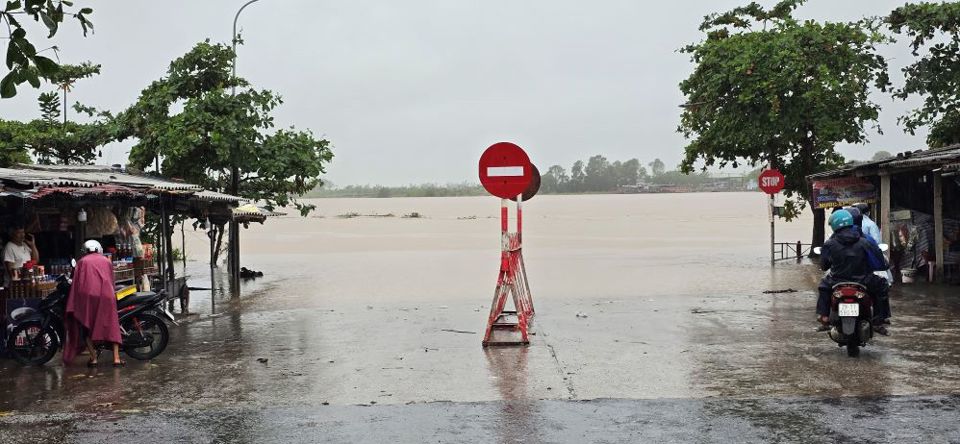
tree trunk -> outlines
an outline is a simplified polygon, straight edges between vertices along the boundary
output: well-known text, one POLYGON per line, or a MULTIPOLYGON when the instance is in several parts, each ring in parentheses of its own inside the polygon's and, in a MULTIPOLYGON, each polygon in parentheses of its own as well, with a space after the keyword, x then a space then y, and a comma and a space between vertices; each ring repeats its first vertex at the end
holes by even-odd
POLYGON ((811 240, 812 247, 819 247, 823 245, 825 240, 825 209, 812 209, 813 215, 813 225, 812 242, 811 240))

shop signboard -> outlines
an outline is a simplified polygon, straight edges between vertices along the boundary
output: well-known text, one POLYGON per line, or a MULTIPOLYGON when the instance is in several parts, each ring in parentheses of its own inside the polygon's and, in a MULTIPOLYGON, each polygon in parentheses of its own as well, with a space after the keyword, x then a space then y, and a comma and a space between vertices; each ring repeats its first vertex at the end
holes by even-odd
POLYGON ((813 206, 818 209, 827 209, 842 206, 847 206, 858 202, 873 203, 877 202, 877 191, 875 186, 869 181, 863 178, 853 177, 818 180, 814 181, 812 190, 813 206))

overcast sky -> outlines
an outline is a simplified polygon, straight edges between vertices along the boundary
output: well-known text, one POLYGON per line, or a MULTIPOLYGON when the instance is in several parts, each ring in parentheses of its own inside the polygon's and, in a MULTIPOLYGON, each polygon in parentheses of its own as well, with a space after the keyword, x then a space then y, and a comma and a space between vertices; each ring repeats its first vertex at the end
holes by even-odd
MULTIPOLYGON (((238 72, 259 87, 278 91, 286 101, 276 112, 278 125, 307 129, 332 141, 335 157, 326 177, 339 185, 475 182, 477 158, 488 145, 498 141, 513 141, 525 148, 542 171, 554 163, 568 168, 576 160, 603 153, 610 161, 636 157, 645 163, 660 157, 669 167, 679 163, 685 141, 676 131, 682 99, 677 86, 694 68, 676 48, 702 39, 697 27, 705 14, 728 10, 747 1, 715 0, 679 0, 664 2, 629 0, 491 0, 481 1, 433 0, 380 1, 369 0, 262 0, 247 7, 239 21, 246 44, 239 49, 238 72)), ((132 103, 144 86, 163 75, 169 62, 203 39, 229 43, 233 16, 243 0, 125 0, 75 0, 77 5, 94 7, 95 34, 83 40, 76 23, 63 28, 57 38, 63 62, 92 61, 103 65, 103 75, 79 82, 71 98, 117 112, 132 103)), ((908 136, 895 123, 908 105, 877 94, 884 109, 880 122, 885 135, 872 135, 870 145, 842 149, 848 157, 868 158, 879 149, 896 152, 923 146, 923 135, 908 136)), ((846 21, 885 13, 902 4, 903 0, 811 0, 798 11, 801 17, 846 21)), ((9 119, 37 118, 36 92, 22 87, 17 99, 0 101, 0 116, 9 119)), ((899 68, 910 60, 904 42, 883 50, 891 59, 893 80, 899 81, 899 68)), ((109 146, 103 163, 125 163, 130 143, 109 146)))

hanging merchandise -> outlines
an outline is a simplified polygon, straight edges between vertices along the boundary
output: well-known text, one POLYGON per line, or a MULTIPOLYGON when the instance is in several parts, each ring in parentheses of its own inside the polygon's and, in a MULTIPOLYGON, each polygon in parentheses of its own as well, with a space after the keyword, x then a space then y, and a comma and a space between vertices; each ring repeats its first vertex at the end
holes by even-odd
POLYGON ((86 232, 88 238, 100 238, 115 234, 118 230, 118 223, 117 218, 109 208, 103 207, 92 207, 87 212, 87 217, 86 232))

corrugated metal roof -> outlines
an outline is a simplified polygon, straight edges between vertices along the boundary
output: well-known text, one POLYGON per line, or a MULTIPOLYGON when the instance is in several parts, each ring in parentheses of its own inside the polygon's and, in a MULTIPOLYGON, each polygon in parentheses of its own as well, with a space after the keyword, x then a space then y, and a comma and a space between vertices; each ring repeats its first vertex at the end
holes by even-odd
POLYGON ((39 199, 50 195, 59 194, 65 194, 74 197, 103 197, 107 198, 119 196, 133 198, 133 197, 144 198, 155 197, 128 187, 116 185, 98 185, 93 187, 58 187, 54 186, 41 188, 30 195, 29 198, 34 199, 39 199))
MULTIPOLYGON (((122 188, 129 189, 134 192, 146 194, 161 192, 168 194, 183 194, 203 201, 239 203, 245 199, 236 196, 205 190, 198 185, 152 176, 128 174, 115 167, 92 165, 77 166, 41 165, 20 165, 15 168, 0 168, 0 181, 10 184, 20 192, 34 194, 48 188, 60 188, 55 192, 79 194, 79 189, 86 188, 111 187, 115 190, 122 188)), ((12 190, 8 188, 4 193, 11 196, 12 190)))
POLYGON ((203 190, 202 186, 152 176, 128 174, 110 167, 93 165, 81 166, 20 165, 16 168, 0 168, 0 180, 8 180, 30 186, 64 186, 87 187, 104 184, 116 184, 142 188, 148 188, 162 190, 180 190, 199 191, 203 190))
POLYGON ((892 158, 878 161, 849 164, 841 168, 807 176, 807 180, 813 180, 853 175, 862 176, 871 176, 878 175, 882 172, 888 172, 921 169, 934 169, 960 161, 960 145, 952 145, 947 147, 901 153, 892 158))
POLYGON ((195 193, 196 196, 205 200, 220 201, 224 201, 241 202, 246 200, 240 197, 222 193, 206 190, 204 190, 199 192, 195 193))

